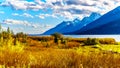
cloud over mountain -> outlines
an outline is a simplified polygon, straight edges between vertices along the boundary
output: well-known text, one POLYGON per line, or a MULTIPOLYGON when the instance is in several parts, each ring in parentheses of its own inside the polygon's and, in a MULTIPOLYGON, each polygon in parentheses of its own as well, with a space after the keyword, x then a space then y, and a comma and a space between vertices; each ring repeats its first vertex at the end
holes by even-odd
POLYGON ((38 17, 42 19, 44 19, 46 17, 50 17, 57 18, 57 16, 53 14, 38 14, 40 15, 35 15, 38 17))
MULTIPOLYGON (((96 12, 102 14, 104 14, 111 10, 120 5, 120 0, 0 0, 0 22, 3 22, 3 19, 5 24, 6 22, 6 25, 3 25, 3 26, 12 28, 15 25, 22 25, 21 29, 22 28, 26 26, 29 28, 27 29, 36 29, 33 33, 39 32, 36 30, 41 30, 42 32, 49 29, 52 26, 44 26, 46 25, 50 25, 55 26, 64 20, 64 21, 73 20, 76 18, 79 18, 81 20, 85 17, 90 15, 92 12, 96 12), (45 25, 40 25, 43 24, 45 25)), ((26 29, 23 31, 27 31, 26 29)), ((17 26, 16 27, 17 29, 17 26)))
POLYGON ((43 10, 51 9, 53 10, 53 14, 55 15, 59 15, 64 16, 67 18, 79 17, 82 18, 85 16, 87 16, 92 12, 98 12, 102 14, 103 14, 116 7, 119 5, 120 5, 120 1, 118 0, 86 0, 88 1, 84 0, 47 0, 44 2, 40 0, 35 0, 31 2, 30 2, 26 0, 6 0, 0 4, 1 6, 10 7, 11 7, 16 10, 36 10, 34 11, 43 10), (65 16, 68 14, 70 16, 65 16))

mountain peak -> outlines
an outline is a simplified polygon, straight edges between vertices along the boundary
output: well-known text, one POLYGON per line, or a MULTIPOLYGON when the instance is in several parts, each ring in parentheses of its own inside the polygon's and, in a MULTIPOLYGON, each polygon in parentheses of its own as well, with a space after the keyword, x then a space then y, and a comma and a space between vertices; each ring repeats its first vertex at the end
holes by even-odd
POLYGON ((62 24, 60 24, 54 28, 49 30, 49 31, 46 32, 46 34, 50 34, 55 32, 59 32, 65 34, 120 34, 120 29, 119 31, 120 27, 120 6, 119 6, 114 9, 110 11, 102 16, 98 13, 95 12, 91 13, 88 17, 84 17, 81 21, 79 18, 77 18, 72 21, 63 21, 62 24))
POLYGON ((72 21, 80 21, 80 19, 78 18, 76 18, 72 21))
POLYGON ((64 21, 59 24, 55 27, 45 32, 44 34, 51 34, 55 32, 58 32, 63 34, 67 34, 67 33, 75 31, 80 29, 91 22, 99 18, 101 16, 99 14, 94 12, 95 13, 92 13, 89 17, 85 17, 81 20, 78 18, 73 19, 75 20, 69 21, 64 21))
POLYGON ((75 23, 77 23, 81 21, 79 18, 76 18, 72 21, 75 23))
POLYGON ((90 15, 90 17, 101 16, 101 14, 96 12, 92 12, 90 15))
POLYGON ((89 23, 97 19, 101 16, 100 13, 93 12, 88 16, 90 17, 84 17, 82 20, 82 22, 86 23, 90 22, 89 23))
POLYGON ((90 23, 86 26, 77 31, 75 31, 75 33, 80 34, 80 33, 83 34, 120 34, 120 30, 119 32, 120 26, 120 22, 119 24, 120 20, 120 6, 119 6, 114 9, 108 12, 102 16, 98 19, 90 23))

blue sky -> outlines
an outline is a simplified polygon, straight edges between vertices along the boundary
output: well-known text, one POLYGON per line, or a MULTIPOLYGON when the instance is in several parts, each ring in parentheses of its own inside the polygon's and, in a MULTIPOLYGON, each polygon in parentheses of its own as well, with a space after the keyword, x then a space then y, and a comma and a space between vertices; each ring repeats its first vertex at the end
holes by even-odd
POLYGON ((93 12, 97 12, 101 14, 104 14, 109 11, 113 9, 118 6, 119 6, 120 2, 119 0, 0 0, 0 22, 2 26, 3 30, 4 30, 8 27, 10 27, 15 33, 20 32, 22 32, 32 34, 38 34, 42 33, 51 28, 55 26, 61 22, 63 21, 72 20, 76 18, 82 19, 83 18, 86 16, 88 16, 93 12))

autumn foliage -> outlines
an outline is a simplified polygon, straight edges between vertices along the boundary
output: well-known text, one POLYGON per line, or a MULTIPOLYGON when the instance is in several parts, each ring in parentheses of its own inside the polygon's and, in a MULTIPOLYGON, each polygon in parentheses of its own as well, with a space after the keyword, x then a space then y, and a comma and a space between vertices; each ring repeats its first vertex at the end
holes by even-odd
POLYGON ((107 44, 115 44, 116 42, 115 40, 111 38, 107 38, 103 39, 102 38, 98 39, 94 38, 67 38, 60 34, 54 34, 51 36, 28 36, 28 35, 21 32, 16 34, 14 34, 8 27, 7 31, 0 31, 0 68, 101 68, 116 68, 119 66, 120 62, 120 54, 117 52, 113 52, 117 50, 110 51, 107 47, 105 51, 105 46, 104 48, 100 45, 107 44), (96 48, 92 47, 94 46, 98 47, 96 48), (91 46, 88 46, 89 45, 91 46))

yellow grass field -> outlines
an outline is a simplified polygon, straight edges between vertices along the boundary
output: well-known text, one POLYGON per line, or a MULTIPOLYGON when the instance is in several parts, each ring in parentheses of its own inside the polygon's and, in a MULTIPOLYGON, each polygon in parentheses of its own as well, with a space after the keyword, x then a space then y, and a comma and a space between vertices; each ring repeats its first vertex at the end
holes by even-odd
POLYGON ((115 42, 115 40, 110 38, 97 39, 93 39, 87 38, 89 39, 83 38, 75 39, 77 38, 65 38, 63 37, 59 39, 55 39, 54 37, 27 37, 23 35, 13 36, 10 34, 6 34, 9 36, 7 37, 3 35, 0 38, 0 68, 120 68, 120 46, 118 42, 115 42))

